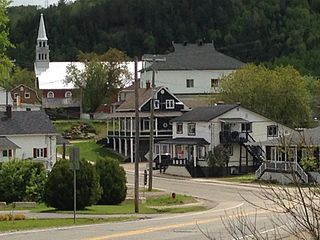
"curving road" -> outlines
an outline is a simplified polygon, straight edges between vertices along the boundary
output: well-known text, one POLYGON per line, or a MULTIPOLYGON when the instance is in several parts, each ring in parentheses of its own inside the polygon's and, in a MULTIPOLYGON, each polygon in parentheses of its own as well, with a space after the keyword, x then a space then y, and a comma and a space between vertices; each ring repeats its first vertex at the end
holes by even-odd
MULTIPOLYGON (((243 197, 253 202, 258 203, 262 201, 254 195, 260 190, 256 187, 228 184, 224 183, 210 182, 200 179, 178 179, 158 177, 154 177, 153 183, 155 188, 165 189, 166 191, 190 195, 217 203, 216 207, 210 210, 202 212, 181 214, 171 214, 137 221, 117 223, 110 223, 94 225, 29 231, 23 232, 0 234, 0 240, 18 240, 22 239, 43 240, 71 240, 75 239, 88 240, 121 239, 148 239, 157 240, 155 239, 182 240, 207 239, 202 232, 207 233, 214 239, 233 239, 228 235, 221 219, 228 215, 231 219, 235 218, 233 214, 240 208, 246 208, 243 214, 251 218, 255 218, 258 226, 262 232, 266 231, 269 233, 273 231, 272 227, 268 222, 269 217, 267 212, 260 210, 256 210, 249 206, 243 199, 243 197)), ((129 185, 133 183, 133 176, 131 171, 127 172, 129 185)), ((143 181, 141 177, 140 183, 143 181)))

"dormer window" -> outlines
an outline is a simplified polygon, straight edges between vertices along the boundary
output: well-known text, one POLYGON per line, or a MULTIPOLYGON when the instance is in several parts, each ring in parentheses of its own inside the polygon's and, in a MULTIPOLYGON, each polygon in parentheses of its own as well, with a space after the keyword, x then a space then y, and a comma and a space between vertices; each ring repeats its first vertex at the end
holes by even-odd
POLYGON ((174 107, 175 103, 174 100, 170 99, 168 100, 166 100, 166 109, 174 109, 175 105, 174 107))
POLYGON ((47 94, 47 98, 49 99, 53 99, 54 97, 54 93, 51 91, 50 90, 47 94))
POLYGON ((159 100, 154 100, 154 109, 159 109, 160 105, 159 100))
POLYGON ((71 91, 66 91, 65 94, 65 98, 71 98, 72 96, 72 95, 71 91))

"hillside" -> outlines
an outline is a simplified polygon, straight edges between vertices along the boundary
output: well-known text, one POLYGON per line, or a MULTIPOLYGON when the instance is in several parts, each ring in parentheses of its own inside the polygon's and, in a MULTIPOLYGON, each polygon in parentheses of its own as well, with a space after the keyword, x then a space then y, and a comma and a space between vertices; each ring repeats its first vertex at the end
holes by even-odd
POLYGON ((74 3, 68 4, 61 0, 57 6, 52 6, 46 9, 37 9, 33 7, 9 7, 9 16, 11 20, 11 40, 17 46, 9 52, 10 57, 15 60, 18 65, 32 69, 34 57, 34 48, 37 34, 40 11, 44 13, 51 52, 51 59, 55 61, 76 60, 79 51, 103 53, 110 47, 114 47, 126 52, 131 58, 135 55, 140 56, 145 53, 164 53, 171 49, 171 41, 180 42, 184 41, 195 42, 199 39, 204 39, 208 42, 214 41, 218 50, 246 62, 265 62, 271 65, 276 64, 292 64, 304 74, 320 75, 320 70, 317 65, 320 59, 320 0, 271 0, 267 1, 255 0, 226 0, 222 1, 214 0, 111 0, 78 0, 74 3))

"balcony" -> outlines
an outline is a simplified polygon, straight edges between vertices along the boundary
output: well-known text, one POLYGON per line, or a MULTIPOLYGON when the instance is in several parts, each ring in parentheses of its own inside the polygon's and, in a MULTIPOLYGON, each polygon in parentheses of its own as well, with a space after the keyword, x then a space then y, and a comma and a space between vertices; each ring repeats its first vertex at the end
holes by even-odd
POLYGON ((247 134, 248 133, 244 133, 236 131, 221 131, 219 134, 220 139, 220 143, 222 144, 237 143, 244 143, 248 141, 247 134))

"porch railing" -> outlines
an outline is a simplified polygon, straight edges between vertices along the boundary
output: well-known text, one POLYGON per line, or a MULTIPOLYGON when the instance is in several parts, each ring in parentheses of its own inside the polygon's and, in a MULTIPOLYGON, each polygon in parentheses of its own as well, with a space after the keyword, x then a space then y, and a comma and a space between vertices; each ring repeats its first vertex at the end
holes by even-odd
POLYGON ((278 162, 264 161, 260 166, 255 173, 257 179, 259 179, 266 170, 279 171, 290 172, 294 172, 298 174, 302 180, 303 182, 308 183, 308 176, 297 162, 278 162))

